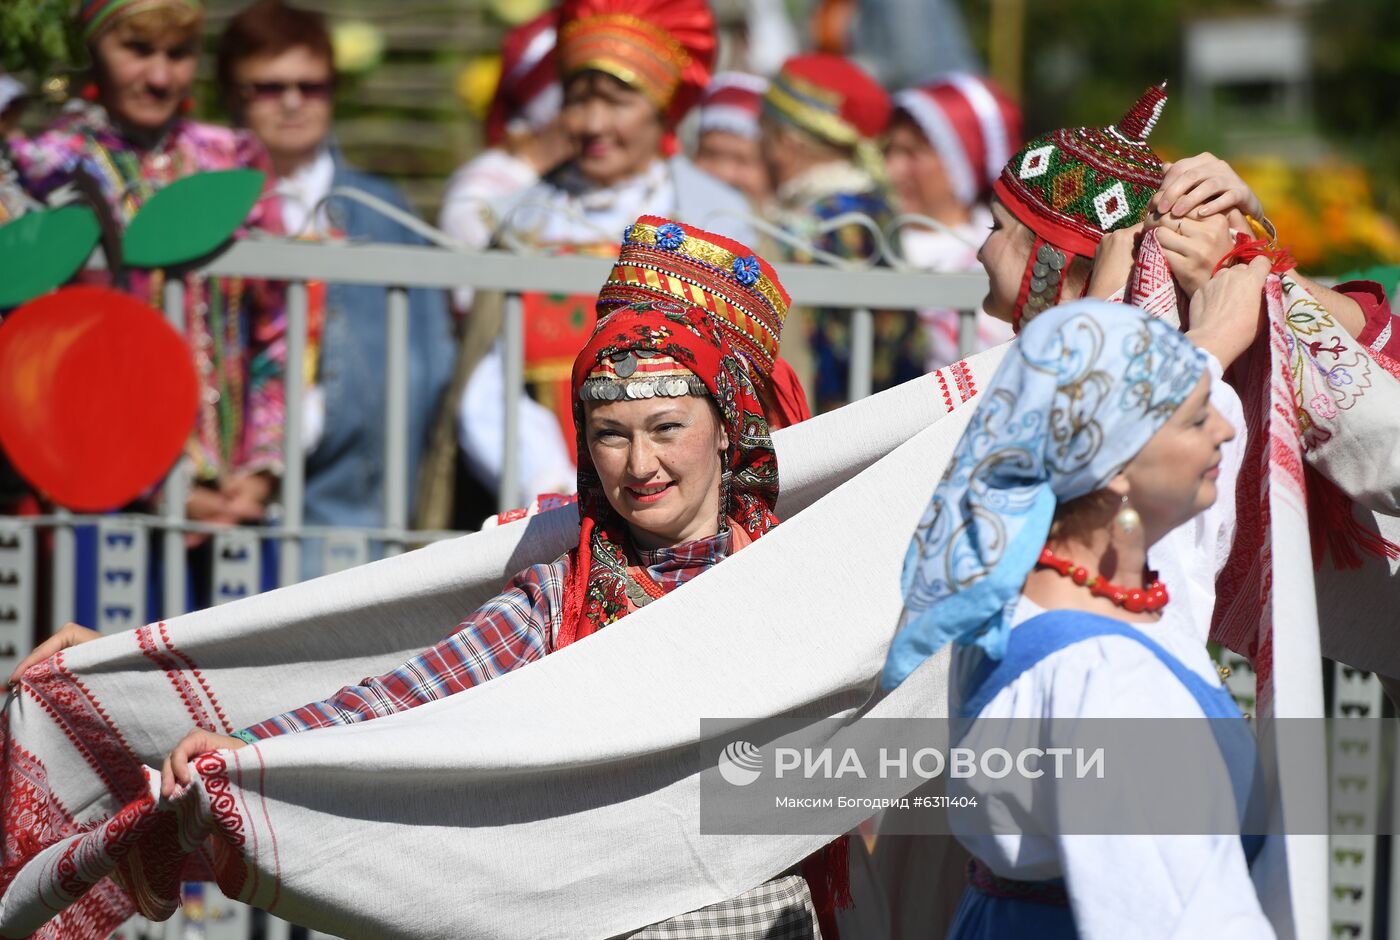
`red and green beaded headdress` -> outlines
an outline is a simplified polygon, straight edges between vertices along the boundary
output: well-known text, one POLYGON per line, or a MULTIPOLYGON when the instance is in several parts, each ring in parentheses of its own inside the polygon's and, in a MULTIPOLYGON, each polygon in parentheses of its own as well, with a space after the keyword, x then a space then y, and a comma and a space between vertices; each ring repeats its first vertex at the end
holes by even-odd
POLYGON ((1059 301, 1060 274, 1074 255, 1092 257, 1105 234, 1137 224, 1145 217, 1150 198, 1161 185, 1165 169, 1146 141, 1160 116, 1167 99, 1164 85, 1149 88, 1117 124, 1102 128, 1059 129, 1031 140, 1007 163, 992 190, 1012 214, 1036 233, 1036 242, 1016 310, 1018 320, 1023 304, 1029 314, 1059 301), (1037 263, 1046 269, 1038 274, 1032 270, 1037 263))

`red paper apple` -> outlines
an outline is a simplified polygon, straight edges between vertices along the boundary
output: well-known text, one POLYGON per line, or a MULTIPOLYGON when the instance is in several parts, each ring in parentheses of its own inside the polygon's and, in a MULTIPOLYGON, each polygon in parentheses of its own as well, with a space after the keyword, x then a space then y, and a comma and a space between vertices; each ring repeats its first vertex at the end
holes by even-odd
POLYGON ((194 425, 198 402, 197 377, 187 343, 156 310, 127 295, 99 287, 76 286, 61 289, 23 305, 0 322, 0 444, 16 469, 37 489, 57 503, 75 511, 105 511, 123 506, 160 481, 181 453, 194 425))

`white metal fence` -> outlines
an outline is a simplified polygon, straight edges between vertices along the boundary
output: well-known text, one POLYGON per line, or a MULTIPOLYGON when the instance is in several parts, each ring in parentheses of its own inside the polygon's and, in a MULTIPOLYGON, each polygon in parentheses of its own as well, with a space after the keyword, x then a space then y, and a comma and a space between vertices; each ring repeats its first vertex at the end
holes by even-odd
MULTIPOLYGON (((209 533, 213 603, 231 601, 261 590, 264 553, 276 546, 276 584, 300 581, 306 540, 317 539, 324 571, 342 570, 371 560, 372 545, 385 554, 457 533, 410 530, 407 500, 409 380, 409 288, 491 290, 506 294, 502 337, 506 394, 500 507, 513 509, 534 495, 518 492, 516 465, 520 440, 515 418, 523 384, 524 337, 521 293, 533 291, 579 294, 595 293, 610 272, 610 261, 573 256, 547 257, 505 252, 465 253, 445 248, 252 240, 241 242, 202 269, 210 274, 263 278, 287 282, 287 363, 302 363, 307 346, 307 282, 387 285, 384 525, 376 529, 307 526, 303 519, 304 476, 301 460, 287 459, 280 491, 280 517, 275 525, 229 528, 191 521, 183 515, 190 483, 182 461, 164 482, 161 515, 78 515, 60 511, 42 517, 0 518, 0 668, 7 673, 38 638, 40 566, 48 571, 48 625, 55 628, 72 619, 78 587, 96 593, 96 627, 104 632, 130 629, 145 621, 148 591, 159 591, 158 615, 168 618, 187 612, 186 533, 209 533), (79 533, 90 540, 92 565, 77 569, 79 533), (155 540, 161 543, 159 575, 151 564, 155 540)), ((1400 853, 1392 854, 1389 884, 1378 886, 1377 853, 1376 821, 1400 803, 1400 785, 1387 774, 1386 743, 1379 736, 1382 696, 1375 678, 1340 665, 1334 667, 1333 715, 1341 725, 1332 757, 1334 778, 1346 774, 1351 783, 1332 811, 1358 834, 1332 837, 1333 937, 1383 938, 1376 915, 1400 903, 1400 853), (1377 904, 1377 892, 1391 894, 1390 904, 1377 904)), ((874 344, 873 309, 954 308, 962 311, 960 348, 969 353, 975 336, 973 313, 987 289, 985 276, 789 265, 777 268, 795 303, 851 311, 850 399, 871 393, 874 344)), ((252 914, 205 885, 200 902, 204 917, 197 924, 180 916, 165 925, 128 924, 125 936, 198 936, 221 940, 243 940, 252 936, 252 914)), ((285 454, 302 455, 303 387, 299 381, 286 382, 285 454)), ((183 329, 183 283, 173 278, 165 284, 165 310, 173 327, 183 329)), ((1231 655, 1231 689, 1248 704, 1254 684, 1246 662, 1231 655)), ((287 936, 287 924, 268 917, 255 932, 271 939, 287 936)))
MULTIPOLYGON (((301 580, 305 540, 318 539, 324 571, 340 570, 370 560, 370 545, 380 543, 385 554, 454 533, 410 531, 407 499, 409 400, 409 288, 469 288, 506 293, 502 341, 505 379, 504 463, 498 500, 502 509, 524 505, 534 494, 519 493, 516 468, 520 444, 516 415, 523 386, 524 337, 521 292, 596 293, 610 271, 610 262, 597 259, 529 256, 504 252, 465 253, 442 248, 244 240, 202 270, 213 274, 286 280, 287 363, 303 362, 307 341, 307 282, 388 285, 386 310, 384 526, 374 530, 304 525, 304 478, 301 460, 287 459, 280 487, 280 515, 275 525, 230 528, 194 522, 183 515, 190 484, 186 464, 178 464, 164 483, 160 516, 81 516, 59 511, 50 516, 0 519, 0 669, 27 650, 36 633, 37 537, 41 531, 53 532, 47 621, 55 628, 72 619, 79 576, 96 596, 96 629, 127 630, 143 622, 148 579, 156 574, 148 563, 152 540, 161 540, 158 615, 167 618, 187 612, 185 533, 208 533, 212 541, 212 598, 219 603, 257 591, 265 547, 276 545, 278 584, 301 580), (95 564, 80 575, 76 567, 78 530, 96 532, 95 564)), ((982 275, 932 275, 873 270, 844 271, 812 266, 785 266, 779 274, 797 302, 852 309, 850 391, 852 399, 870 394, 874 308, 942 307, 966 309, 969 322, 986 289, 982 275)), ((286 382, 284 453, 302 454, 304 387, 297 381, 286 382)), ((170 278, 165 287, 166 316, 175 328, 183 329, 183 281, 170 278)))

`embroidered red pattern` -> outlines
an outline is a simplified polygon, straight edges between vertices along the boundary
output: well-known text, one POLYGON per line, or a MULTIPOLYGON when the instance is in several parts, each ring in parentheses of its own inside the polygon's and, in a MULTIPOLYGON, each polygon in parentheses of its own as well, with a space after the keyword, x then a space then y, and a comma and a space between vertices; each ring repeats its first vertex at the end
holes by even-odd
POLYGON ((33 940, 105 940, 137 911, 124 891, 110 880, 103 880, 91 888, 76 902, 47 923, 32 935, 33 940))
POLYGON ((958 388, 961 401, 966 402, 976 395, 976 387, 972 372, 965 362, 954 363, 951 367, 958 388))
POLYGON ((6 890, 25 862, 48 846, 76 832, 72 815, 50 790, 45 767, 37 757, 21 747, 9 736, 8 719, 0 718, 0 736, 5 742, 4 754, 3 827, 3 865, 0 869, 0 893, 6 890))
POLYGON ((116 800, 122 803, 138 798, 147 788, 141 763, 96 699, 80 680, 66 670, 61 652, 46 662, 31 668, 21 683, 21 691, 30 695, 52 718, 99 777, 116 800))
POLYGON ((233 730, 203 676, 188 655, 177 649, 169 637, 166 623, 144 625, 136 631, 139 645, 144 656, 158 666, 165 674, 197 726, 206 729, 230 734, 233 730), (198 691, 190 682, 191 677, 198 685, 198 691), (159 644, 154 634, 159 630, 159 644))
POLYGON ((238 801, 228 779, 228 764, 221 752, 209 752, 196 759, 193 766, 202 779, 213 824, 213 866, 221 889, 230 897, 242 897, 251 864, 242 854, 251 827, 246 827, 243 819, 238 810, 238 801))
POLYGON ((936 371, 935 373, 941 389, 946 411, 950 413, 960 404, 965 403, 976 395, 975 381, 971 370, 963 360, 936 371), (957 389, 957 403, 953 398, 953 387, 957 389), (949 386, 949 375, 953 380, 953 386, 949 386))
POLYGON ((157 818, 153 798, 149 794, 126 805, 115 815, 80 837, 74 837, 68 845, 55 869, 56 895, 61 905, 77 899, 92 886, 106 877, 115 860, 122 858, 145 832, 153 826, 157 818))

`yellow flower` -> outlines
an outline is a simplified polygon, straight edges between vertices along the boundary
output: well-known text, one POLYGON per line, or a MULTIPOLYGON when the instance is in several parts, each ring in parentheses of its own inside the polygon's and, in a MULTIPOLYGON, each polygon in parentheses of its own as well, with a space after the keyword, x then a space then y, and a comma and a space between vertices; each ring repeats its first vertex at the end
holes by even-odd
POLYGON ((486 116, 500 78, 502 63, 499 55, 487 55, 474 58, 462 68, 456 80, 455 87, 456 93, 466 104, 470 112, 479 120, 486 116))
POLYGON ((362 20, 348 20, 334 24, 331 33, 332 44, 337 70, 344 73, 357 74, 370 71, 380 63, 383 55, 384 41, 381 32, 372 24, 362 20))

